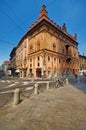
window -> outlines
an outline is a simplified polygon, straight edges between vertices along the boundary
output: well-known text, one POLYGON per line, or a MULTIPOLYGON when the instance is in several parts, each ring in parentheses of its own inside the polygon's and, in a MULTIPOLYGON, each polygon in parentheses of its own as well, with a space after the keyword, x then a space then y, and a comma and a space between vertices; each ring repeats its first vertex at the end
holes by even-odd
POLYGON ((38 63, 38 68, 40 65, 40 63, 38 63))
POLYGON ((68 55, 69 45, 64 46, 66 47, 66 55, 68 55))
POLYGON ((56 78, 56 68, 54 68, 54 75, 56 78))
POLYGON ((40 59, 40 57, 38 57, 38 62, 40 59))
POLYGON ((30 64, 30 67, 32 67, 32 64, 30 64))
POLYGON ((56 62, 56 58, 54 58, 54 62, 56 62))
POLYGON ((51 69, 52 68, 48 67, 48 76, 50 79, 51 75, 51 69))
POLYGON ((53 47, 53 51, 56 52, 56 44, 54 42, 53 47))
POLYGON ((50 63, 50 56, 48 56, 48 60, 50 63))

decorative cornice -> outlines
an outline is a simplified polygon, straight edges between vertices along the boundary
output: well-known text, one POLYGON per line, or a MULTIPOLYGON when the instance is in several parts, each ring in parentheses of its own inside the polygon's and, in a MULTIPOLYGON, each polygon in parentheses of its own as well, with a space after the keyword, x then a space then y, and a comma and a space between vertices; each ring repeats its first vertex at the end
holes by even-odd
POLYGON ((44 20, 49 24, 55 28, 62 33, 74 41, 77 42, 77 34, 76 34, 73 36, 68 33, 67 30, 66 24, 64 23, 62 27, 58 27, 60 26, 58 25, 51 20, 50 19, 48 16, 48 12, 46 11, 46 7, 44 4, 42 7, 42 11, 40 12, 40 16, 38 20, 33 24, 32 25, 29 29, 29 31, 33 30, 36 26, 44 20))
POLYGON ((38 20, 33 24, 32 25, 29 29, 29 30, 22 38, 18 44, 17 48, 18 46, 19 48, 19 46, 23 41, 26 37, 27 39, 27 36, 30 36, 32 32, 33 32, 37 29, 39 28, 37 27, 40 27, 44 25, 46 23, 50 25, 54 28, 59 32, 66 36, 72 40, 76 43, 77 43, 78 46, 77 37, 76 33, 74 36, 73 36, 68 33, 67 30, 66 24, 64 23, 62 27, 58 27, 60 26, 58 25, 51 20, 50 19, 48 16, 48 12, 46 11, 46 7, 44 4, 42 7, 42 11, 40 12, 40 16, 38 20))

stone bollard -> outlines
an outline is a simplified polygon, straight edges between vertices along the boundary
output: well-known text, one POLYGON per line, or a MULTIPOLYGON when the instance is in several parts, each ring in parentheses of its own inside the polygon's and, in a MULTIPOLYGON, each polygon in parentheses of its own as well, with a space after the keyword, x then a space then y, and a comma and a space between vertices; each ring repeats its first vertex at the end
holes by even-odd
POLYGON ((34 87, 34 95, 38 95, 38 83, 36 83, 34 87))
POLYGON ((16 105, 18 105, 20 101, 20 89, 18 88, 16 88, 14 92, 14 100, 13 104, 16 105))
POLYGON ((46 89, 49 90, 49 82, 47 82, 46 89))
POLYGON ((70 84, 69 83, 69 80, 67 78, 66 80, 66 85, 70 84))

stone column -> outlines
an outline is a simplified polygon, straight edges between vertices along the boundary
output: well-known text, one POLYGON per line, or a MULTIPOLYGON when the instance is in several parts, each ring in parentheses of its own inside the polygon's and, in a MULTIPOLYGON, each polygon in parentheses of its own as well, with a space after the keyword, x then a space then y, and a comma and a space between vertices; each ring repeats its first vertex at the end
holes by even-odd
POLYGON ((49 82, 47 82, 46 89, 49 90, 49 82))
POLYGON ((36 83, 34 87, 34 95, 38 95, 38 83, 36 83))
POLYGON ((20 101, 20 89, 18 88, 16 88, 14 92, 14 100, 13 104, 16 105, 18 105, 20 101))

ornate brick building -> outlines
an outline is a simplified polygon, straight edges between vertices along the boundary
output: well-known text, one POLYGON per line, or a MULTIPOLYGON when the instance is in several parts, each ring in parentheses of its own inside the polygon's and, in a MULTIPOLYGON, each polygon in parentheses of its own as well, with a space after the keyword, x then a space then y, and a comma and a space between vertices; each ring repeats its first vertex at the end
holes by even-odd
POLYGON ((46 6, 42 6, 42 11, 40 12, 40 16, 38 20, 30 27, 28 32, 23 37, 20 41, 16 49, 16 69, 18 69, 20 74, 20 77, 24 77, 30 75, 30 77, 33 73, 34 77, 41 77, 42 75, 46 77, 56 76, 60 74, 71 73, 75 74, 78 73, 79 69, 79 63, 78 48, 77 35, 71 36, 67 31, 66 25, 64 23, 62 27, 60 27, 55 23, 51 20, 50 20, 48 16, 48 12, 46 10, 46 6))

